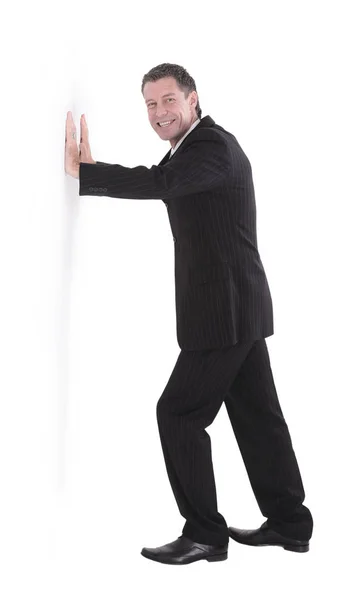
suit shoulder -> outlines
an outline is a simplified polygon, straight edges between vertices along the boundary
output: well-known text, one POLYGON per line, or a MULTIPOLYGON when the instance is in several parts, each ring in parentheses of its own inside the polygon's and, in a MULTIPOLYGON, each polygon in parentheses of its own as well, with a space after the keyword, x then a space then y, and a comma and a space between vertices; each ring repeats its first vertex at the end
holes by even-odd
POLYGON ((213 130, 214 126, 217 130, 218 134, 220 134, 225 141, 227 145, 230 149, 230 152, 234 154, 236 158, 245 163, 251 168, 251 164, 247 155, 238 141, 235 135, 225 129, 221 126, 215 124, 212 128, 213 130))
POLYGON ((236 145, 240 147, 241 148, 234 134, 233 134, 221 126, 217 124, 216 124, 211 128, 213 129, 215 128, 217 132, 227 143, 236 145))
POLYGON ((241 151, 242 149, 235 136, 220 126, 215 123, 213 126, 201 127, 196 130, 194 128, 193 132, 192 140, 205 139, 210 140, 217 141, 224 145, 228 149, 232 150, 233 146, 237 146, 241 151))
POLYGON ((203 126, 199 128, 196 128, 191 132, 191 136, 189 136, 193 139, 217 139, 219 140, 224 139, 223 138, 220 131, 215 128, 215 126, 209 126, 203 127, 203 126))
POLYGON ((225 153, 226 151, 229 152, 230 148, 230 141, 227 135, 223 134, 219 129, 214 126, 209 126, 205 127, 201 127, 193 130, 190 136, 188 136, 188 144, 198 142, 214 142, 220 150, 225 153))

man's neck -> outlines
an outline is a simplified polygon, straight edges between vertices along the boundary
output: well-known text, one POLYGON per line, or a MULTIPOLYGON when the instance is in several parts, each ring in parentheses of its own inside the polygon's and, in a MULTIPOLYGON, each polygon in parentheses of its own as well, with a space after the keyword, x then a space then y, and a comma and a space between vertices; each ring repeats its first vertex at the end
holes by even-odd
POLYGON ((181 137, 176 138, 174 141, 170 140, 170 143, 172 147, 171 149, 175 149, 174 148, 177 144, 186 134, 190 129, 195 122, 196 122, 199 117, 196 115, 193 119, 186 131, 179 136, 181 137))

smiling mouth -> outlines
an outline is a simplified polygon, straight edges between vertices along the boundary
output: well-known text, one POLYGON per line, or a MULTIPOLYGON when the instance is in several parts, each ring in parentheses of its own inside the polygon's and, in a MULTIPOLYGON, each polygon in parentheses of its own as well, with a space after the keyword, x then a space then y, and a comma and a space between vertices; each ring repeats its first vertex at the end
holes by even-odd
POLYGON ((171 125, 175 120, 176 119, 172 120, 169 124, 162 126, 158 121, 157 123, 159 127, 163 127, 163 128, 171 126, 171 125))

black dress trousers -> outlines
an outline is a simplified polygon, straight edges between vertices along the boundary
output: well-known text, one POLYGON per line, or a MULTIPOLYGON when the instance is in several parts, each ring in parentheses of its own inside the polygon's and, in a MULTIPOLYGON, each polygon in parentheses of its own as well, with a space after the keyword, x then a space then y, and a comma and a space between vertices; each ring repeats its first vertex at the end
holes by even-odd
MULTIPOLYGON (((205 430, 214 420, 224 400, 255 497, 262 513, 276 531, 297 539, 310 539, 313 527, 313 520, 309 509, 303 505, 305 494, 299 469, 288 429, 278 400, 265 339, 261 338, 255 341, 243 342, 225 348, 193 351, 181 350, 170 378, 157 404, 157 418, 160 438, 169 480, 181 515, 186 519, 182 534, 195 541, 206 544, 225 544, 229 541, 228 527, 224 517, 218 512, 216 491, 212 461, 210 436, 205 430)), ((233 478, 235 473, 234 459, 230 466, 233 478)))

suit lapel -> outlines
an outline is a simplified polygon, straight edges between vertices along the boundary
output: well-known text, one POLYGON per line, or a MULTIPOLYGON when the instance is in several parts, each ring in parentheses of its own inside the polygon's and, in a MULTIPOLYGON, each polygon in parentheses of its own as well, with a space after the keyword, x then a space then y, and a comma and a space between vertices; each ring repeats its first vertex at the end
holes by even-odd
POLYGON ((169 150, 169 151, 164 157, 158 164, 158 166, 160 166, 164 164, 169 160, 170 160, 170 154, 171 150, 169 150))
MULTIPOLYGON (((192 132, 201 127, 209 127, 214 126, 215 122, 208 114, 206 117, 202 118, 196 127, 188 134, 175 152, 175 154, 181 150, 183 146, 190 136, 192 132)), ((159 167, 169 161, 171 157, 170 156, 171 148, 158 164, 159 167)))

